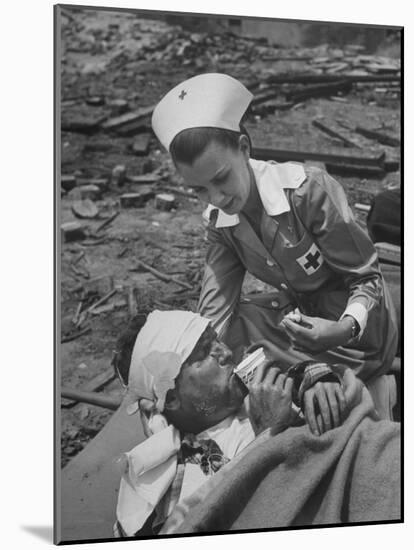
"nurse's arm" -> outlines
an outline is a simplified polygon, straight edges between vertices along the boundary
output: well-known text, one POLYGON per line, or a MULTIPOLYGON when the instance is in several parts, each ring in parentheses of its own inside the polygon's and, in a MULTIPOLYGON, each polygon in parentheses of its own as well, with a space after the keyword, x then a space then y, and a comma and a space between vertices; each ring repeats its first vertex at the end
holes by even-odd
POLYGON ((208 240, 209 244, 206 259, 206 264, 202 284, 201 292, 197 309, 200 314, 212 320, 212 324, 220 336, 224 332, 231 315, 240 298, 241 289, 245 273, 245 268, 231 246, 220 233, 220 231, 210 226, 208 230, 208 240))
POLYGON ((383 284, 375 248, 369 236, 356 222, 348 203, 344 190, 340 184, 325 172, 316 170, 309 173, 307 179, 301 187, 295 191, 294 201, 297 213, 305 226, 310 232, 321 251, 324 259, 331 269, 343 277, 344 282, 349 290, 349 296, 346 308, 341 318, 347 315, 351 316, 359 323, 361 336, 365 328, 370 310, 378 304, 383 292, 383 284))

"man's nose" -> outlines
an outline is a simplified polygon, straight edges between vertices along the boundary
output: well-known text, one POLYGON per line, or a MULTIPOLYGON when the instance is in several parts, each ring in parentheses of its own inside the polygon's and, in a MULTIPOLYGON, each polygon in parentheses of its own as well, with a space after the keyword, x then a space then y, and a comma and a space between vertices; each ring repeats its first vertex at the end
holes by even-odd
POLYGON ((228 363, 231 360, 232 356, 232 352, 227 346, 223 345, 221 346, 219 357, 219 363, 220 365, 224 365, 228 363))

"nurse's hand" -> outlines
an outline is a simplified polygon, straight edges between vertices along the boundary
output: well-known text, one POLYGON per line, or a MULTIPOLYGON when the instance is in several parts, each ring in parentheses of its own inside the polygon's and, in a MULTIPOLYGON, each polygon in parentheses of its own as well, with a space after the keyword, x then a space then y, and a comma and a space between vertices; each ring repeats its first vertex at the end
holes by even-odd
POLYGON ((314 435, 321 435, 326 431, 333 429, 340 426, 346 412, 346 401, 343 390, 339 382, 326 382, 320 381, 306 391, 303 397, 303 408, 306 421, 314 435))
POLYGON ((333 321, 317 317, 312 317, 299 313, 292 313, 285 316, 280 324, 285 330, 291 341, 293 347, 299 351, 312 354, 319 353, 344 345, 348 342, 352 334, 352 326, 353 322, 350 317, 346 317, 339 321, 333 321))

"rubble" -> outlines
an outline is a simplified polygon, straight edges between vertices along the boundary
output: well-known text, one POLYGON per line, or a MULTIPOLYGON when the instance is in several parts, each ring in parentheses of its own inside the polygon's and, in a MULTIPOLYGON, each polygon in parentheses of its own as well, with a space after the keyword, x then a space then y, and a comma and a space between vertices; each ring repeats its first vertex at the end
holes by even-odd
POLYGON ((61 236, 62 242, 66 243, 67 242, 71 242, 83 239, 86 237, 85 228, 81 223, 75 222, 68 222, 61 224, 61 236))

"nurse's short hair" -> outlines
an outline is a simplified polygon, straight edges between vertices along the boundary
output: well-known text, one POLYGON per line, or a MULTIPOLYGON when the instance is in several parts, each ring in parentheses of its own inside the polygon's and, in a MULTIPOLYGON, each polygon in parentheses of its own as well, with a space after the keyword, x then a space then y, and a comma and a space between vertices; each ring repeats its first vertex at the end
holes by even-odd
POLYGON ((177 134, 171 143, 169 151, 175 165, 178 163, 191 164, 199 157, 213 141, 223 146, 234 150, 238 148, 240 135, 245 135, 248 139, 251 148, 252 146, 250 137, 243 125, 240 123, 240 132, 220 128, 208 127, 203 127, 191 128, 184 130, 177 134))

